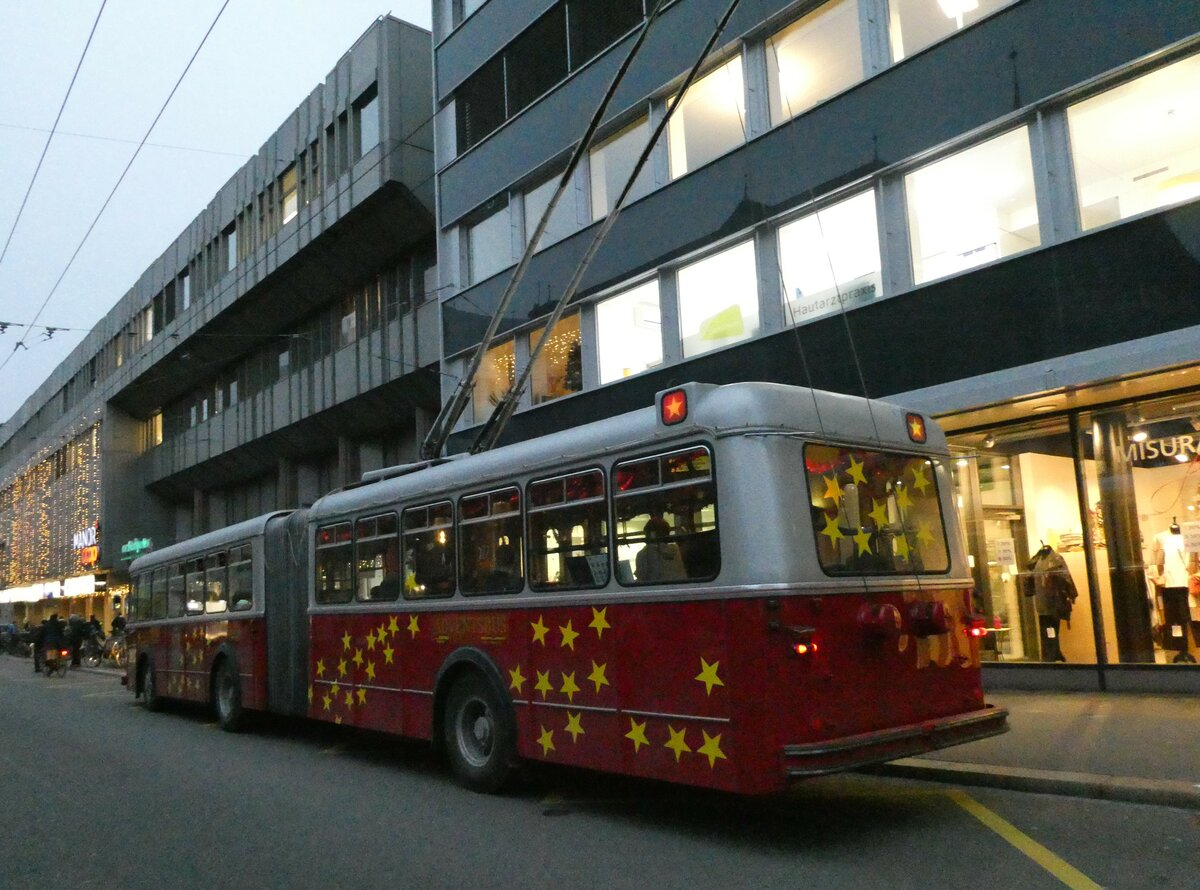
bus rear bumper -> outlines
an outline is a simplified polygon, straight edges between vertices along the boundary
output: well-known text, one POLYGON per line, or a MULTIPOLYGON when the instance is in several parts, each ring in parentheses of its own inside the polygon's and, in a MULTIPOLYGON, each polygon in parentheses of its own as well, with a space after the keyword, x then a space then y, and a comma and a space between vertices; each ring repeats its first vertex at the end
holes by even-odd
POLYGON ((989 706, 982 709, 952 716, 840 738, 783 747, 784 768, 791 779, 821 775, 920 754, 1004 733, 1008 730, 1006 709, 989 706))

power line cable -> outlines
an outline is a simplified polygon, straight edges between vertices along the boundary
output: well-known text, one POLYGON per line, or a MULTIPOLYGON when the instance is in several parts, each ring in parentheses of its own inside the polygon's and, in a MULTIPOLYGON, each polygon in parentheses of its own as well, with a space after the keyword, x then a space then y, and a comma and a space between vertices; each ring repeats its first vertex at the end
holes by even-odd
MULTIPOLYGON (((36 324, 42 313, 64 279, 140 153, 154 129, 228 5, 231 0, 225 0, 175 84, 145 133, 123 171, 105 200, 52 288, 43 301, 30 324, 31 327, 36 324)), ((1 372, 17 351, 25 346, 26 332, 15 345, 13 349, 0 365, 1 372)))
MULTIPOLYGON (((190 146, 175 145, 162 143, 146 142, 147 147, 209 154, 247 159, 253 156, 253 153, 239 152, 238 153, 190 146)), ((137 144, 137 140, 60 130, 56 134, 62 136, 125 144, 137 144)), ((0 122, 0 128, 33 132, 54 133, 55 131, 47 129, 0 122)))
POLYGON ((35 169, 2 250, 0 250, 0 264, 4 259, 29 198, 74 86, 106 5, 107 0, 102 0, 101 4, 57 114, 53 125, 50 131, 35 169))

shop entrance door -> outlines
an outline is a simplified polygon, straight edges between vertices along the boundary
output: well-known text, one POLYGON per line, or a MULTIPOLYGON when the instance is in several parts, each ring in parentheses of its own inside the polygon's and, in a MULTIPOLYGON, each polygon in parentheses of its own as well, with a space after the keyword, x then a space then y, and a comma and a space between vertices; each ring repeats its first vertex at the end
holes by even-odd
POLYGON ((988 602, 983 603, 990 622, 990 632, 994 639, 994 649, 998 660, 1038 659, 1038 644, 1034 630, 1038 623, 1029 598, 1022 596, 1018 581, 1019 568, 1027 563, 1025 522, 1021 511, 1008 509, 984 508, 983 541, 986 551, 986 587, 988 602))

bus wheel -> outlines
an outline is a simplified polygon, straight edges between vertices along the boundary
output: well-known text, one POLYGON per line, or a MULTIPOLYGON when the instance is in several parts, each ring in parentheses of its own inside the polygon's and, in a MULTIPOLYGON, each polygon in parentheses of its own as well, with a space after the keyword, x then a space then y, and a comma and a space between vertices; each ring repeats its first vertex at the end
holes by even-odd
POLYGON ((243 710, 241 701, 240 680, 231 658, 225 657, 218 664, 213 680, 213 699, 216 716, 220 726, 224 731, 237 732, 243 727, 243 710))
POLYGON ((456 681, 449 694, 444 717, 444 739, 453 772, 460 783, 474 791, 492 793, 499 791, 512 775, 515 763, 515 728, 511 717, 493 688, 480 674, 472 672, 456 681))
POLYGON ((155 673, 152 660, 147 658, 143 672, 140 692, 144 706, 151 712, 158 711, 162 705, 162 698, 157 694, 155 682, 155 673))

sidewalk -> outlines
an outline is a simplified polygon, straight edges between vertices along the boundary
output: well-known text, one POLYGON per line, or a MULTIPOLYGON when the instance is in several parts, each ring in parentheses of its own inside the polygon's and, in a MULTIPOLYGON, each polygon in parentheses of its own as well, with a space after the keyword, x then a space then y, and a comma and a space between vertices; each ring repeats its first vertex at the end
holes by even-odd
POLYGON ((935 781, 1200 809, 1200 698, 1184 695, 1155 695, 1116 693, 1027 692, 1002 691, 987 694, 988 702, 1008 709, 1010 731, 1003 735, 882 765, 872 770, 883 774, 935 781))

